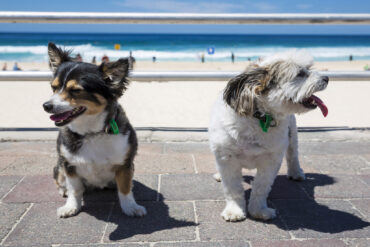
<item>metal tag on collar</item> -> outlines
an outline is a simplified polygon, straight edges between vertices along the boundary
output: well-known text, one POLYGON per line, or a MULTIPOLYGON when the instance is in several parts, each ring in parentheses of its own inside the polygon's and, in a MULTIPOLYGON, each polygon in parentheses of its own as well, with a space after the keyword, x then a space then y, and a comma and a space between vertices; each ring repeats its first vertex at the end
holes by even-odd
POLYGON ((259 121, 260 123, 260 127, 262 128, 263 132, 268 132, 269 127, 271 126, 272 116, 268 114, 265 114, 265 119, 263 120, 260 119, 259 121))
POLYGON ((109 122, 110 125, 113 133, 113 134, 117 135, 115 134, 119 134, 119 129, 117 124, 115 120, 113 119, 112 118, 109 122))

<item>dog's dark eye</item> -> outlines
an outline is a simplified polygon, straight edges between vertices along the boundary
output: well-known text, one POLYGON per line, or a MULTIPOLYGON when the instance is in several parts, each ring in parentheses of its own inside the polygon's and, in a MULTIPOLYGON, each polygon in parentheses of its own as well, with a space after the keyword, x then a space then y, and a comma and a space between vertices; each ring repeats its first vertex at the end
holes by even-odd
POLYGON ((56 86, 51 86, 53 92, 54 92, 58 89, 57 88, 56 86))
POLYGON ((300 70, 297 76, 298 77, 305 77, 307 74, 305 70, 300 70))
POLYGON ((72 93, 76 94, 81 92, 83 90, 81 89, 80 89, 77 88, 73 89, 68 90, 72 93))

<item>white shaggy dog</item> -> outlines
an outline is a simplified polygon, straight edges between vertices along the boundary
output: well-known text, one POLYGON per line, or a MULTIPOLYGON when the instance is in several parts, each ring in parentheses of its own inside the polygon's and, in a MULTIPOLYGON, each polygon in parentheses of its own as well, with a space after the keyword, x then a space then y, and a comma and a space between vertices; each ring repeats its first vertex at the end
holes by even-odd
POLYGON ((242 183, 242 168, 257 169, 252 188, 248 206, 248 212, 252 217, 265 220, 271 219, 276 216, 275 210, 267 206, 266 199, 286 153, 288 168, 288 177, 297 180, 304 180, 305 176, 299 165, 296 121, 294 114, 307 112, 319 106, 324 116, 328 114, 328 109, 322 101, 313 94, 326 88, 328 83, 328 77, 320 75, 316 72, 310 70, 313 60, 311 56, 304 51, 295 50, 267 57, 247 67, 246 71, 229 81, 223 93, 216 101, 212 112, 209 130, 211 149, 215 156, 219 174, 215 174, 222 180, 226 202, 226 206, 221 215, 226 221, 238 221, 246 218, 245 201, 242 183))

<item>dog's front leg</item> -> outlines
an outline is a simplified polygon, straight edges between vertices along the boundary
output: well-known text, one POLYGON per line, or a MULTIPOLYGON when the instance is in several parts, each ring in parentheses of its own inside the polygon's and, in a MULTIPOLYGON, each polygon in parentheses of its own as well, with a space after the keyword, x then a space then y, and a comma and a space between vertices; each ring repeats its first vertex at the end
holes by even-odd
POLYGON ((124 213, 129 216, 143 216, 147 213, 145 208, 144 207, 137 204, 134 198, 132 191, 133 167, 121 166, 116 170, 115 174, 115 178, 117 186, 118 194, 119 199, 121 208, 124 213))
POLYGON ((71 175, 67 173, 65 177, 66 178, 66 182, 67 194, 68 195, 67 200, 65 205, 59 208, 58 207, 57 214, 58 216, 63 218, 72 216, 79 212, 81 205, 84 188, 83 184, 80 178, 75 174, 71 175))
POLYGON ((244 195, 244 191, 242 185, 242 178, 241 167, 239 163, 232 159, 225 160, 221 158, 216 157, 217 165, 217 169, 222 177, 222 181, 226 202, 226 206, 221 215, 226 221, 238 221, 242 220, 246 218, 245 206, 246 206, 244 195))
POLYGON ((289 143, 288 148, 286 152, 286 158, 288 169, 288 174, 287 174, 289 179, 298 180, 300 181, 305 179, 305 175, 303 170, 301 169, 298 157, 298 140, 297 131, 296 120, 294 115, 290 115, 289 132, 289 143))
POLYGON ((262 164, 257 167, 257 172, 254 179, 252 183, 252 189, 249 201, 248 207, 248 211, 251 216, 255 218, 266 220, 273 219, 276 215, 275 209, 269 208, 267 205, 267 198, 278 171, 281 165, 281 159, 279 163, 279 161, 274 162, 274 164, 262 164))

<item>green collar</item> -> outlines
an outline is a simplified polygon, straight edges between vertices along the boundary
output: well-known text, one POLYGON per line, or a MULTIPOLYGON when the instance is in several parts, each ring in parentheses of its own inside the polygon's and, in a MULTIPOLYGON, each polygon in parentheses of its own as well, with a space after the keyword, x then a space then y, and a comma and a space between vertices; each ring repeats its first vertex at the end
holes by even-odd
POLYGON ((261 113, 260 111, 256 111, 253 115, 253 117, 257 118, 259 120, 260 126, 263 132, 268 132, 268 130, 270 127, 274 127, 276 126, 276 122, 270 114, 266 113, 261 113))
POLYGON ((109 122, 109 124, 111 128, 112 133, 115 135, 119 134, 119 129, 117 124, 115 120, 116 119, 111 119, 109 122))

